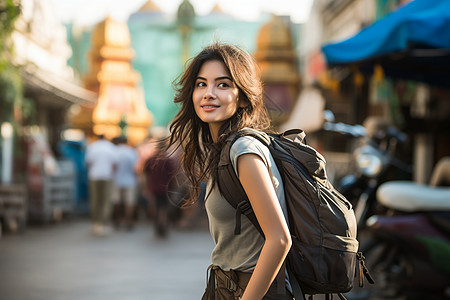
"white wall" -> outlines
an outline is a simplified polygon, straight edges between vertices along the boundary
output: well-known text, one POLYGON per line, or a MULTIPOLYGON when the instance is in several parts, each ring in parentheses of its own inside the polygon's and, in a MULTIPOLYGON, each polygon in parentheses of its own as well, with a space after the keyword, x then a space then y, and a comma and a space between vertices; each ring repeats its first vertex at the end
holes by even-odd
POLYGON ((16 30, 12 35, 16 55, 15 62, 20 65, 25 65, 34 64, 38 68, 52 74, 68 79, 74 78, 72 69, 68 66, 67 61, 72 54, 71 48, 67 41, 66 29, 55 16, 51 2, 47 0, 22 0, 22 13, 16 23, 16 30))

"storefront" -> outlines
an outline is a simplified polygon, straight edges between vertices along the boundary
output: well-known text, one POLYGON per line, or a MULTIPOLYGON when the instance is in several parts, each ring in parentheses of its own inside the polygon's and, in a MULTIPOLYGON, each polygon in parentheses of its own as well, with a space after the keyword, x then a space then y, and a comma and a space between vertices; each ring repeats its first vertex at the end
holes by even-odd
POLYGON ((366 99, 357 99, 367 103, 369 113, 378 113, 380 117, 387 118, 409 134, 413 155, 412 159, 415 167, 414 180, 427 183, 433 167, 440 158, 450 155, 449 133, 450 123, 450 84, 449 80, 450 74, 450 2, 445 0, 415 0, 399 8, 382 19, 365 28, 349 39, 336 43, 325 44, 322 48, 330 73, 344 70, 354 78, 355 90, 364 88, 368 90, 366 99), (383 104, 387 109, 374 110, 369 107, 383 104))
MULTIPOLYGON (((76 171, 72 162, 68 160, 60 160, 61 156, 58 152, 58 145, 61 140, 61 135, 67 124, 66 117, 71 108, 79 104, 97 103, 97 95, 82 88, 74 77, 73 71, 66 63, 72 52, 66 38, 65 28, 54 16, 49 2, 35 0, 22 2, 20 15, 14 25, 14 30, 11 35, 11 53, 10 63, 17 71, 17 87, 16 92, 20 94, 19 100, 13 97, 8 100, 6 96, 0 100, 11 103, 0 117, 1 131, 0 148, 1 152, 0 203, 0 225, 13 231, 23 229, 30 216, 48 220, 61 214, 64 210, 73 208, 75 201, 76 171)), ((10 77, 12 73, 3 73, 10 77)))

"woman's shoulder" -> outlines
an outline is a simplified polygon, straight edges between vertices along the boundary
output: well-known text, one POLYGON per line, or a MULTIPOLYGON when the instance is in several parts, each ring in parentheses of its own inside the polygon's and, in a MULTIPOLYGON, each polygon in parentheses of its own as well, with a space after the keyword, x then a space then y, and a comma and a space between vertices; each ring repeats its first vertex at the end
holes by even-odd
POLYGON ((248 135, 244 135, 236 139, 237 140, 233 143, 232 148, 238 148, 236 149, 244 148, 248 148, 263 147, 267 148, 263 143, 256 138, 252 136, 248 135))
POLYGON ((256 138, 251 136, 246 135, 240 137, 235 141, 230 150, 230 157, 232 161, 236 161, 238 157, 244 154, 255 154, 259 156, 266 162, 269 160, 270 152, 266 145, 265 145, 260 141, 256 138))
POLYGON ((255 146, 267 148, 259 139, 251 135, 254 131, 257 134, 261 135, 263 138, 266 134, 266 133, 262 131, 250 128, 245 128, 241 131, 245 133, 244 134, 238 138, 237 138, 232 147, 250 147, 255 146), (245 134, 246 131, 249 133, 245 134))

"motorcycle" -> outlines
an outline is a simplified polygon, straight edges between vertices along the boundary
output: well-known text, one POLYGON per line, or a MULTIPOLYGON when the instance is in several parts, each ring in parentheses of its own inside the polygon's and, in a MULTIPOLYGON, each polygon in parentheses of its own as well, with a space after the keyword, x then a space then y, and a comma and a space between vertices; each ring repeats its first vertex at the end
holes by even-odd
POLYGON ((378 202, 388 210, 388 215, 372 215, 367 221, 367 228, 371 237, 361 248, 367 266, 376 284, 361 288, 357 287, 345 295, 350 300, 369 299, 431 299, 435 300, 450 299, 450 187, 434 187, 406 181, 392 181, 381 184, 377 191, 378 202))
POLYGON ((368 130, 364 127, 360 125, 352 125, 341 123, 335 123, 333 113, 326 110, 323 129, 327 131, 336 132, 352 138, 356 140, 357 144, 353 152, 353 163, 354 169, 351 174, 345 176, 338 181, 335 188, 353 204, 359 232, 364 230, 366 222, 370 216, 380 212, 376 199, 376 191, 381 184, 394 178, 410 179, 412 175, 412 167, 398 158, 399 146, 406 143, 407 139, 406 135, 394 127, 387 127, 376 130, 368 130))

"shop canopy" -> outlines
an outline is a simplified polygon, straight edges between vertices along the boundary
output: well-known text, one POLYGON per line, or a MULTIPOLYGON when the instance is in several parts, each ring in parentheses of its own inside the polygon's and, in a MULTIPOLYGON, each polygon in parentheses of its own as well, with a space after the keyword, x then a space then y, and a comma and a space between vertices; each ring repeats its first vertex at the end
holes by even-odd
POLYGON ((32 65, 21 67, 22 75, 26 91, 33 98, 41 104, 50 107, 57 107, 61 108, 68 107, 73 104, 82 104, 92 106, 96 104, 98 96, 97 93, 87 90, 76 84, 76 83, 41 70, 32 65))
POLYGON ((356 65, 364 73, 371 73, 375 64, 381 65, 386 75, 390 77, 415 80, 437 85, 449 86, 450 82, 450 0, 413 0, 380 20, 365 28, 353 37, 343 41, 324 45, 322 49, 328 66, 356 65))

